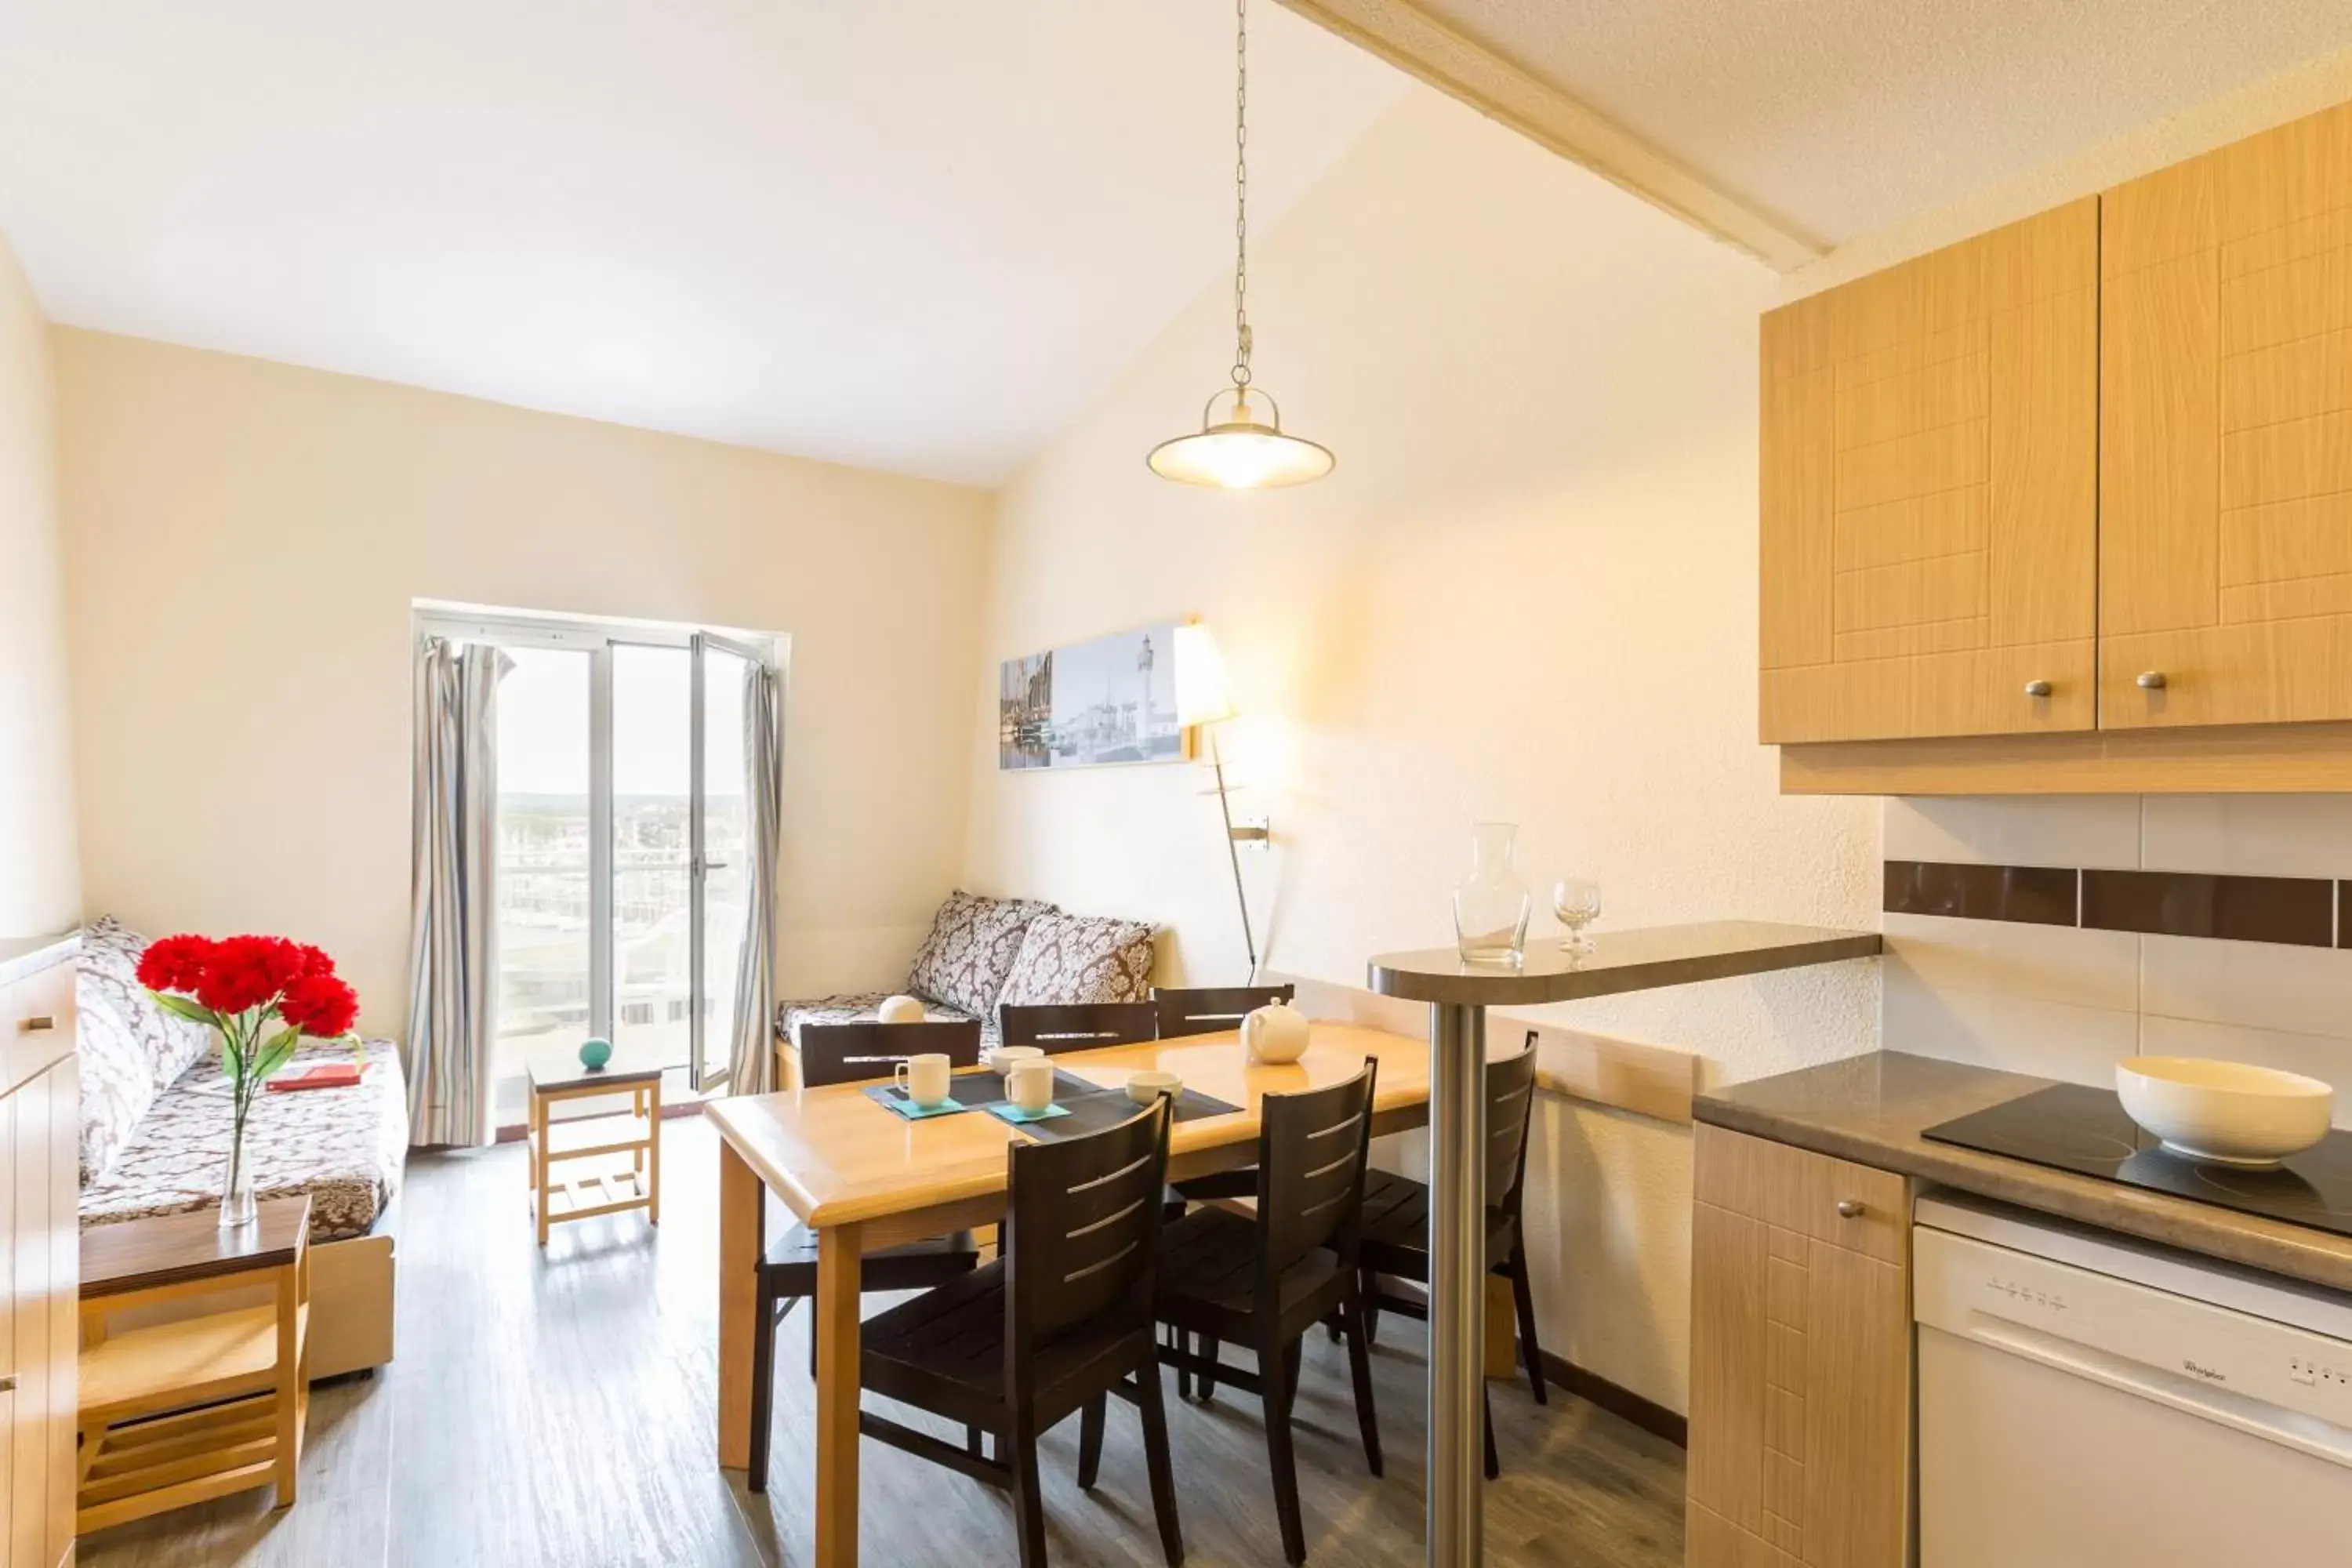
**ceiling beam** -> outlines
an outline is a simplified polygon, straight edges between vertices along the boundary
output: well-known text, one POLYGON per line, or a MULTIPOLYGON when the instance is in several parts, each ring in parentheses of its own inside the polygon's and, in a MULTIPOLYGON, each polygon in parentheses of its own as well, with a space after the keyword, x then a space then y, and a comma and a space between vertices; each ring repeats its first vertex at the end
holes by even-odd
POLYGON ((1278 0, 1286 7, 1681 219, 1757 257, 1784 273, 1820 258, 1824 248, 1709 183, 1594 110, 1403 0, 1278 0))

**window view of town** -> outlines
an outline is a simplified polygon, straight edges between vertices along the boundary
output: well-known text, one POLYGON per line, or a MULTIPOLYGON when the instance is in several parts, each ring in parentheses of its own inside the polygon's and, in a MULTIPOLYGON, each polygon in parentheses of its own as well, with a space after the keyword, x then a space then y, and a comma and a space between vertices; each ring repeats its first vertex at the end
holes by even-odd
MULTIPOLYGON (((501 1076, 520 1073, 528 1057, 572 1053, 595 1027, 591 927, 593 912, 588 716, 588 654, 571 650, 519 649, 499 692, 498 1044, 501 1076)), ((614 648, 612 907, 613 967, 609 1033, 617 1049, 668 1067, 688 1064, 693 991, 690 960, 690 658, 683 648, 629 647, 614 648)), ((706 854, 709 859, 705 1010, 709 1051, 723 1058, 729 1048, 735 972, 746 913, 743 784, 740 725, 742 660, 713 651, 708 668, 706 854)))

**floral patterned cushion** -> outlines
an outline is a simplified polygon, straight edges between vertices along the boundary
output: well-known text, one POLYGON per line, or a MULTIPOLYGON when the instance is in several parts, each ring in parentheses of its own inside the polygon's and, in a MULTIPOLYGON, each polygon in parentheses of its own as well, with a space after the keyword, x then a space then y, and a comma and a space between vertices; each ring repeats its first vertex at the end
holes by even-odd
POLYGON ((148 942, 108 915, 84 928, 76 986, 80 1020, 78 1044, 81 1073, 79 1156, 81 1180, 85 1185, 103 1175, 156 1099, 215 1048, 211 1031, 168 1015, 158 1007, 136 978, 136 967, 148 942))
MULTIPOLYGON (((800 1026, 811 1023, 822 1025, 876 1020, 886 993, 872 992, 840 994, 778 1004, 777 1032, 798 1047, 800 1026)), ((933 1021, 960 1021, 971 1019, 972 1014, 933 1002, 927 1004, 927 1016, 933 1021)), ((998 1043, 998 1026, 993 1015, 982 1020, 982 1039, 983 1050, 998 1043)))
MULTIPOLYGON (((247 1131, 258 1198, 310 1194, 313 1240, 335 1240, 367 1233, 398 1191, 408 1138, 406 1096, 397 1050, 390 1041, 369 1041, 362 1083, 350 1088, 258 1095, 247 1131)), ((100 1179, 85 1184, 79 1208, 83 1226, 208 1207, 217 1202, 230 1132, 231 1107, 226 1077, 216 1054, 159 1096, 100 1179)), ((306 1040, 296 1049, 291 1066, 353 1059, 349 1044, 306 1040)))
POLYGON ((1022 949, 1024 932, 1034 919, 1054 907, 1043 901, 991 898, 957 889, 942 904, 911 966, 905 990, 913 994, 984 1019, 992 1016, 1007 976, 1022 949))
POLYGON ((1149 924, 1112 918, 1082 917, 1050 910, 1031 920, 1000 1000, 1004 1004, 1017 1005, 1148 1001, 1154 960, 1153 928, 1149 924))

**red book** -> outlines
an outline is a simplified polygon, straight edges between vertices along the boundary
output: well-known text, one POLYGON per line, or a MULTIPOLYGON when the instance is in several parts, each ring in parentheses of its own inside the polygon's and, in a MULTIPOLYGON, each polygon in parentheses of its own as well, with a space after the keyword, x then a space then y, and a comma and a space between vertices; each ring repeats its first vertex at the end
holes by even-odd
POLYGON ((268 1091, 286 1092, 353 1086, 362 1081, 362 1068, 358 1063, 328 1063, 316 1065, 274 1078, 265 1086, 268 1091))

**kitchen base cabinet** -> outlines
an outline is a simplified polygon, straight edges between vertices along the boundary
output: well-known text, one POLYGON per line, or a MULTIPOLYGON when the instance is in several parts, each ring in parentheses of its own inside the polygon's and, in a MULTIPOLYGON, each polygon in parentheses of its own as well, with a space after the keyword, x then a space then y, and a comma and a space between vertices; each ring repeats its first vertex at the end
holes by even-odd
POLYGON ((1909 1185, 1901 1176, 1702 1124, 1696 1130, 1693 1250, 1693 1330, 1686 1562, 1694 1568, 1902 1568, 1912 1557, 1909 1185))
POLYGON ((0 1568, 52 1568, 71 1559, 74 1537, 79 1252, 79 1064, 74 1053, 73 964, 50 966, 0 990, 0 1568))

